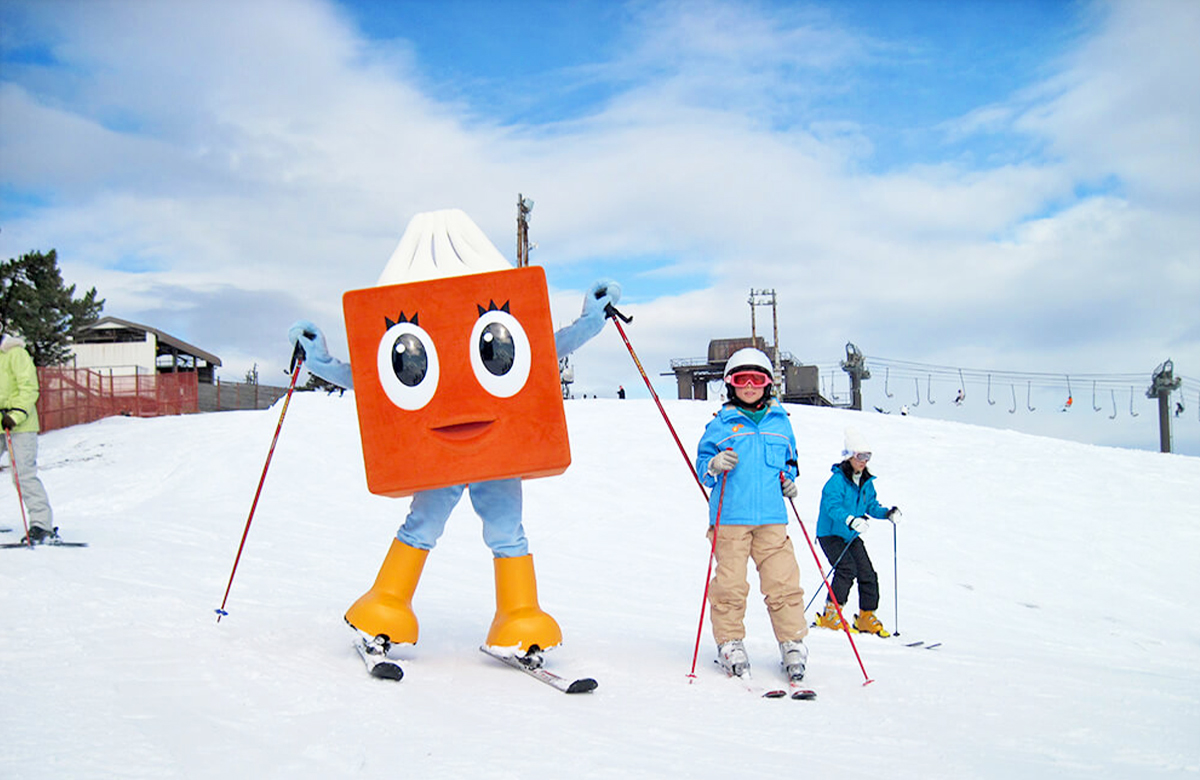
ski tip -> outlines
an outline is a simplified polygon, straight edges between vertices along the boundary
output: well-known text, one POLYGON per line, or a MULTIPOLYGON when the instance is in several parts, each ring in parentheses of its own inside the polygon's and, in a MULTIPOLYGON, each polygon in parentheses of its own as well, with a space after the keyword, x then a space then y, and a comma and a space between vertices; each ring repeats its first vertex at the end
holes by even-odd
POLYGON ((384 679, 400 681, 404 675, 402 668, 397 664, 390 662, 380 662, 373 667, 370 671, 370 675, 378 679, 384 679))
POLYGON ((786 691, 782 690, 768 690, 762 694, 762 697, 770 699, 784 698, 788 695, 786 691))
POLYGON ((591 692, 597 688, 598 684, 596 680, 589 678, 584 678, 572 682, 567 688, 565 692, 569 694, 583 693, 587 693, 591 692))
POLYGON ((805 689, 803 690, 796 690, 791 693, 791 698, 795 700, 813 700, 817 698, 817 695, 815 691, 805 689))

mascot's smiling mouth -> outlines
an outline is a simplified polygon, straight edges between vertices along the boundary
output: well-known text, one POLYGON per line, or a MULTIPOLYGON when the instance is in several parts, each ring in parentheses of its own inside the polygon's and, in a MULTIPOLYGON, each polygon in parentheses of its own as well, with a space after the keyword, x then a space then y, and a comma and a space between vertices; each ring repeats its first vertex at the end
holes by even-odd
POLYGON ((464 440, 474 438, 480 435, 490 428, 494 421, 490 420, 486 420, 434 427, 431 430, 440 437, 453 440, 464 440))

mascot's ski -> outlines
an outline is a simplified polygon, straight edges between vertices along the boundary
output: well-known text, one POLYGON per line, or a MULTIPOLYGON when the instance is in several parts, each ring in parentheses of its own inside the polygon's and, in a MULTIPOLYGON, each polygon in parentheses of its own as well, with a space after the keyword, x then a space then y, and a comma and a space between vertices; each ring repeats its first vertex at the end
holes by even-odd
POLYGON ((582 678, 572 681, 547 670, 541 666, 542 658, 540 653, 533 653, 528 656, 519 656, 508 654, 485 645, 479 648, 482 652, 551 686, 562 692, 570 694, 592 692, 598 685, 597 681, 591 678, 582 678))

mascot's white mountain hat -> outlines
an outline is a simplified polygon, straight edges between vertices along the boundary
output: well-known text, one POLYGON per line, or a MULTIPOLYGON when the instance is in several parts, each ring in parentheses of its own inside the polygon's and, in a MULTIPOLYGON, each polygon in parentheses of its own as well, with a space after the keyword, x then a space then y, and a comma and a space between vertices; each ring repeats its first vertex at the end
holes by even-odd
POLYGON ((466 213, 457 208, 416 214, 410 221, 399 243, 378 279, 377 286, 383 286, 510 269, 514 267, 499 251, 466 213))

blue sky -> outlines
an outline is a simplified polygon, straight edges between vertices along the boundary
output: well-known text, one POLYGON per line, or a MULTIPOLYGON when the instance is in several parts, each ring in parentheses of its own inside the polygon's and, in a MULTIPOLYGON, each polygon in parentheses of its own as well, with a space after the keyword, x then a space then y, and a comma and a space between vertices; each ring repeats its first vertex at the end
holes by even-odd
MULTIPOLYGON (((845 385, 836 364, 849 340, 871 356, 1005 376, 1032 373, 1114 376, 1109 392, 1137 396, 1115 378, 1144 373, 1168 357, 1184 377, 1200 374, 1200 95, 1190 74, 1200 71, 1200 4, 1177 0, 1133 2, 415 2, 63 0, 0 5, 0 254, 57 248, 66 279, 107 299, 106 313, 154 325, 222 356, 230 379, 257 362, 264 377, 281 372, 289 354, 281 334, 300 316, 315 320, 343 347, 340 293, 373 284, 413 213, 460 207, 511 257, 517 192, 533 199, 533 260, 547 268, 557 318, 569 321, 585 286, 604 275, 622 282, 640 357, 657 374, 674 358, 704 354, 708 339, 745 334, 749 288, 778 290, 781 346, 805 362, 828 366, 830 393, 845 385)), ((1149 400, 1140 415, 1008 415, 986 405, 925 404, 918 413, 1105 443, 1155 447, 1149 400)), ((646 394, 620 339, 606 333, 575 356, 578 393, 611 395, 619 384, 646 394)), ((1175 437, 1200 455, 1200 416, 1183 416, 1175 437)), ((957 383, 931 370, 923 378, 952 399, 957 383)), ((1065 383, 1046 382, 1044 409, 1061 403, 1065 383)), ((896 405, 872 380, 867 402, 896 405)), ((1184 388, 1187 407, 1200 411, 1200 389, 1184 388)), ((672 381, 655 376, 659 393, 673 394, 672 381)))

